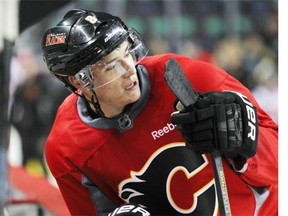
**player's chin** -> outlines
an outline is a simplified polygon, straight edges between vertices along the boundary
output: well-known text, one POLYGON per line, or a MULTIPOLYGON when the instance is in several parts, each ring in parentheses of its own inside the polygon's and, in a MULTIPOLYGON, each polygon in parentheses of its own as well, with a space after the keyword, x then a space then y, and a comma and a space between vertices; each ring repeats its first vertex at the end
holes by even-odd
POLYGON ((139 91, 136 92, 136 91, 131 94, 130 97, 130 101, 131 99, 130 103, 134 103, 134 102, 138 101, 141 95, 140 89, 139 91))
POLYGON ((134 91, 125 91, 125 97, 129 103, 133 103, 137 101, 137 99, 138 101, 141 95, 141 92, 139 88, 137 89, 132 90, 134 91))

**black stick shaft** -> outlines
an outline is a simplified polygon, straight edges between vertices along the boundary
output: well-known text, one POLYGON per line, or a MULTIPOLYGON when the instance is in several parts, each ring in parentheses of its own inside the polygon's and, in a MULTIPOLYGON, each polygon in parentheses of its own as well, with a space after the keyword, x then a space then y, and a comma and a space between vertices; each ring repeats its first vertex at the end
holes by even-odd
POLYGON ((215 151, 211 153, 212 162, 213 164, 213 168, 217 193, 218 203, 219 201, 220 215, 222 216, 226 216, 231 215, 230 205, 227 188, 222 160, 221 156, 219 151, 215 151))
MULTIPOLYGON (((194 89, 191 83, 190 83, 182 69, 176 60, 176 59, 172 58, 167 61, 165 68, 165 79, 167 84, 170 89, 181 102, 185 107, 192 105, 196 102, 199 96, 197 92, 194 89)), ((223 165, 221 156, 219 151, 213 151, 211 155, 215 180, 217 195, 220 211, 220 216, 226 216, 231 215, 231 211, 226 183, 223 165)), ((189 116, 183 115, 183 118, 189 118, 189 116)))

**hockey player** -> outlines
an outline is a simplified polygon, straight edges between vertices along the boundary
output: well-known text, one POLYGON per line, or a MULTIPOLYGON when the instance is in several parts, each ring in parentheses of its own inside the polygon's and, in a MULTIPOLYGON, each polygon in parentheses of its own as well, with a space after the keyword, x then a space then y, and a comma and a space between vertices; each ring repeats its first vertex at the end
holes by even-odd
POLYGON ((68 207, 72 215, 105 215, 119 212, 119 207, 126 203, 138 204, 153 215, 219 215, 219 206, 215 186, 215 180, 211 163, 210 152, 216 149, 221 152, 232 215, 278 215, 278 172, 277 161, 278 127, 259 106, 247 88, 223 70, 213 65, 175 54, 170 53, 152 56, 147 56, 148 50, 141 36, 132 28, 128 28, 120 18, 103 12, 96 12, 80 9, 75 9, 68 12, 60 22, 44 34, 42 45, 45 61, 51 73, 65 85, 73 93, 67 97, 59 108, 54 124, 46 143, 46 156, 49 167, 56 180, 68 207), (194 106, 173 114, 176 117, 186 112, 191 117, 175 124, 171 124, 171 115, 175 110, 174 105, 177 99, 167 86, 164 77, 165 62, 172 57, 178 61, 190 81, 201 96, 194 106))

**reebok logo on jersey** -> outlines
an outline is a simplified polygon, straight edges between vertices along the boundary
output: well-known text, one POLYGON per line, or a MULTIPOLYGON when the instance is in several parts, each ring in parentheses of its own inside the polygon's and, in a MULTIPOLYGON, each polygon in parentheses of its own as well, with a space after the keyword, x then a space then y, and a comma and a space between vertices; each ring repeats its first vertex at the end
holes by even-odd
POLYGON ((164 127, 158 130, 152 131, 151 134, 154 140, 155 140, 172 131, 177 127, 171 123, 167 123, 164 127))

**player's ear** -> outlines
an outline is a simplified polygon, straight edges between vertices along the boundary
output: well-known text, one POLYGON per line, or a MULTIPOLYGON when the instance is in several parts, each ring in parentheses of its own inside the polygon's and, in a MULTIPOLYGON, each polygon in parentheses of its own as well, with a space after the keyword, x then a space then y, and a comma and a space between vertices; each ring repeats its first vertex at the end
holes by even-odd
POLYGON ((76 88, 77 88, 77 89, 81 87, 81 85, 75 77, 76 76, 68 76, 68 79, 71 84, 76 88))

